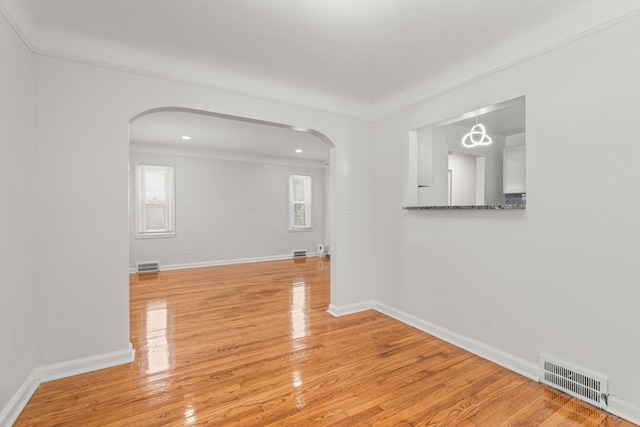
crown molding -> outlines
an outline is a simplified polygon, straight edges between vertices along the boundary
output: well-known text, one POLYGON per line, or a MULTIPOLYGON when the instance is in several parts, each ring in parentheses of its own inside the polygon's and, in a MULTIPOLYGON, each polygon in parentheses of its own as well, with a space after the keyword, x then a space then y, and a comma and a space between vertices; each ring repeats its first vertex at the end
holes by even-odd
MULTIPOLYGON (((0 13, 29 50, 35 55, 57 59, 116 71, 198 87, 205 89, 218 91, 236 95, 249 97, 273 103, 301 108, 326 114, 337 115, 360 121, 369 121, 371 106, 363 103, 359 103, 355 101, 336 98, 329 103, 334 105, 328 108, 316 104, 300 102, 304 97, 298 96, 296 100, 256 93, 255 91, 243 90, 236 87, 228 87, 203 81, 177 74, 164 73, 149 69, 145 69, 119 63, 90 58, 80 55, 61 52, 38 47, 1 1, 0 2, 0 13)), ((320 94, 326 98, 326 94, 320 94)))
POLYGON ((0 2, 0 14, 14 31, 22 41, 25 45, 31 52, 35 53, 35 48, 31 40, 26 33, 16 21, 6 8, 2 2, 0 2))
POLYGON ((374 123, 396 115, 415 107, 446 95, 459 89, 544 55, 640 16, 640 8, 590 28, 575 35, 556 42, 548 46, 453 84, 447 85, 442 89, 424 88, 434 79, 426 79, 422 82, 411 86, 403 90, 400 95, 387 97, 379 101, 368 104, 334 97, 327 103, 327 94, 318 94, 326 100, 314 103, 299 102, 304 97, 281 97, 259 94, 254 91, 238 89, 238 87, 227 87, 176 74, 158 72, 153 70, 85 57, 81 55, 60 52, 37 47, 0 1, 0 13, 32 53, 40 56, 47 57, 158 79, 249 97, 283 105, 296 107, 327 114, 342 116, 351 119, 374 123))
MULTIPOLYGON (((504 64, 481 73, 440 90, 434 91, 427 95, 413 101, 403 102, 397 102, 398 106, 380 106, 384 101, 379 102, 373 105, 375 111, 369 119, 373 123, 396 115, 420 105, 446 95, 459 89, 477 82, 529 61, 547 54, 616 26, 630 20, 640 17, 640 8, 629 13, 591 28, 571 37, 559 41, 548 46, 504 64)), ((418 85, 414 85, 412 88, 406 89, 404 92, 410 91, 418 85)))
MULTIPOLYGON (((103 61, 78 55, 68 54, 29 46, 33 54, 37 55, 116 71, 193 86, 261 100, 282 105, 291 106, 326 114, 337 115, 360 121, 370 121, 370 106, 364 104, 356 106, 354 101, 351 108, 325 107, 308 103, 300 102, 300 96, 295 100, 261 94, 251 91, 217 85, 196 79, 173 74, 163 73, 108 61, 103 61)), ((345 100, 337 100, 332 104, 347 104, 345 100)))

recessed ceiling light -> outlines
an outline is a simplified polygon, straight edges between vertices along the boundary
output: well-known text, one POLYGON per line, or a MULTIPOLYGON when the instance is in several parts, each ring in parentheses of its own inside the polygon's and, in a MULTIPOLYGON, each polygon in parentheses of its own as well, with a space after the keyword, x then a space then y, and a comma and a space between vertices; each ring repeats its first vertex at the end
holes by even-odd
POLYGON ((184 136, 182 136, 181 139, 186 140, 191 140, 191 137, 186 135, 184 136))
POLYGON ((297 153, 301 153, 304 151, 301 149, 296 149, 295 152, 297 153))

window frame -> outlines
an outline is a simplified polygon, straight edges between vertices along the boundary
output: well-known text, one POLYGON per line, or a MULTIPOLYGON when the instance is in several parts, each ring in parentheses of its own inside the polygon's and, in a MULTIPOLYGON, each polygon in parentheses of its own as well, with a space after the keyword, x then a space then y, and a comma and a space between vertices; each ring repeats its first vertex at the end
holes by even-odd
POLYGON ((135 162, 135 223, 136 229, 135 238, 139 239, 154 238, 171 238, 176 236, 175 219, 175 166, 173 165, 142 162, 135 162), (143 197, 144 184, 143 179, 146 170, 163 170, 169 172, 165 179, 165 204, 166 226, 164 230, 159 230, 149 231, 145 230, 146 226, 145 215, 144 216, 146 201, 143 197))
POLYGON ((288 209, 289 220, 288 229, 289 232, 296 232, 313 231, 313 218, 312 214, 313 198, 313 175, 300 173, 289 173, 289 181, 288 186, 289 186, 288 209), (294 200, 294 190, 293 185, 295 177, 303 177, 308 179, 308 183, 305 187, 305 192, 306 200, 298 201, 294 200), (300 203, 304 203, 306 206, 306 210, 305 214, 306 224, 303 226, 295 226, 295 206, 300 203))

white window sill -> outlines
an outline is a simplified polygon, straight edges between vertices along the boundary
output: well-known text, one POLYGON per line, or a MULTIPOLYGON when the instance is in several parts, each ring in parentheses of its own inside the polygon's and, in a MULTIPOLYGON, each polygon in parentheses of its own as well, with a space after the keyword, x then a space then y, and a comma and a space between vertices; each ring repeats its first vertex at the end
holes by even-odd
POLYGON ((137 239, 144 239, 163 238, 172 238, 176 237, 176 233, 174 232, 161 232, 159 233, 140 233, 135 235, 134 238, 137 239))
POLYGON ((298 227, 294 228, 289 228, 288 231, 291 232, 308 232, 313 231, 313 228, 311 227, 298 227))

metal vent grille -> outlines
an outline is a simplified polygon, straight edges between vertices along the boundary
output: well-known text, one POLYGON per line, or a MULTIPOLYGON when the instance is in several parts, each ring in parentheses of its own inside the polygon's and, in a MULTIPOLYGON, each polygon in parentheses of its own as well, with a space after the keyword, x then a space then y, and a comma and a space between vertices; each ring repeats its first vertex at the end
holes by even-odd
POLYGON ((292 253, 293 258, 306 258, 307 254, 306 249, 302 249, 300 250, 294 250, 292 253))
POLYGON ((159 270, 159 261, 148 261, 146 262, 140 262, 136 263, 136 272, 138 273, 153 272, 158 272, 159 270))
POLYGON ((542 355, 540 364, 541 370, 541 382, 601 408, 606 409, 608 396, 607 383, 606 377, 566 363, 552 360, 542 355))

